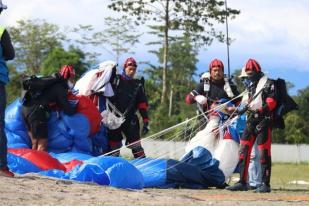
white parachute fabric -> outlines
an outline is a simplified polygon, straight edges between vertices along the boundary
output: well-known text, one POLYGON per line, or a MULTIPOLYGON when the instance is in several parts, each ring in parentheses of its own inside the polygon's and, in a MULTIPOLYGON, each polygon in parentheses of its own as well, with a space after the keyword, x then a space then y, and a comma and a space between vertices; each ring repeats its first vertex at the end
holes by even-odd
POLYGON ((197 133, 188 143, 185 149, 186 154, 187 153, 199 146, 206 148, 213 156, 214 152, 214 151, 217 146, 219 139, 214 131, 218 131, 219 121, 220 123, 220 117, 216 116, 211 116, 205 128, 197 133))
MULTIPOLYGON (((223 131, 227 125, 222 124, 219 116, 210 116, 209 121, 204 129, 197 133, 188 143, 185 149, 185 154, 189 153, 190 151, 199 146, 203 147, 209 151, 214 159, 217 159, 219 162, 219 169, 224 173, 226 181, 233 173, 238 163, 239 159, 239 143, 234 140, 230 139, 223 139, 223 131)), ((236 118, 229 123, 233 122, 236 118)))
POLYGON ((89 71, 78 80, 75 85, 74 89, 78 91, 78 95, 82 95, 89 96, 94 93, 102 93, 105 97, 110 97, 114 95, 114 92, 110 83, 110 80, 113 70, 116 66, 116 63, 113 61, 105 61, 101 63, 100 63, 98 68, 97 69, 93 69, 89 71))
POLYGON ((214 156, 215 159, 219 160, 219 169, 224 173, 226 180, 230 177, 233 173, 234 172, 239 160, 239 153, 238 155, 239 148, 239 144, 233 140, 229 139, 223 139, 218 143, 218 147, 215 149, 214 156))

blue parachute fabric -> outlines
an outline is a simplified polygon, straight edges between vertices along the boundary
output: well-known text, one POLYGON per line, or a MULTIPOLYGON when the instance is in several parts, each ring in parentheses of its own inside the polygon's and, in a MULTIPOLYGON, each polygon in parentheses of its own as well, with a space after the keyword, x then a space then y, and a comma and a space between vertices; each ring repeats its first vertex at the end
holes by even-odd
POLYGON ((142 189, 144 186, 144 181, 143 176, 140 171, 131 164, 126 160, 122 158, 118 157, 106 156, 98 156, 100 157, 95 157, 85 161, 86 162, 82 165, 88 164, 93 165, 99 165, 99 167, 103 169, 107 174, 109 178, 110 182, 110 186, 127 189, 142 189))
POLYGON ((82 161, 87 160, 91 158, 93 158, 93 156, 90 156, 92 155, 77 152, 73 152, 59 153, 54 153, 50 152, 49 154, 53 157, 60 161, 62 163, 71 162, 69 161, 76 160, 80 160, 82 161))
POLYGON ((78 151, 89 153, 92 151, 92 143, 90 139, 88 137, 90 130, 90 124, 88 118, 84 115, 80 113, 75 114, 71 116, 66 115, 62 112, 61 111, 61 116, 65 124, 68 128, 68 134, 73 137, 73 143, 76 148, 77 152, 78 151))
POLYGON ((90 137, 92 140, 92 155, 97 156, 98 156, 105 153, 109 152, 110 150, 108 143, 107 132, 107 128, 103 125, 101 125, 100 130, 95 134, 91 137, 90 137))
MULTIPOLYGON (((49 152, 60 153, 71 151, 75 151, 83 153, 91 154, 93 145, 92 140, 88 137, 90 129, 90 125, 89 121, 87 117, 81 113, 76 114, 71 116, 66 115, 62 112, 50 112, 50 118, 48 124, 48 148, 49 152)), ((6 128, 5 128, 8 141, 8 148, 31 148, 31 142, 28 133, 27 128, 23 119, 21 110, 22 106, 20 101, 21 100, 17 99, 6 108, 5 122, 6 128)))
POLYGON ((144 183, 144 187, 148 188, 153 187, 162 187, 166 185, 166 181, 167 177, 166 176, 167 160, 163 159, 143 158, 138 158, 140 159, 135 159, 130 161, 130 163, 136 167, 141 173, 143 175, 144 183))
POLYGON ((167 166, 173 168, 170 170, 168 170, 167 177, 168 181, 170 178, 175 179, 180 178, 172 173, 174 169, 181 173, 181 176, 189 180, 188 182, 198 183, 201 187, 206 188, 212 186, 219 186, 219 187, 223 185, 225 181, 225 177, 223 172, 219 168, 219 161, 212 157, 211 153, 206 149, 202 147, 198 146, 185 155, 180 161, 187 164, 177 164, 172 161, 171 164, 175 164, 174 167, 169 165, 167 166))
POLYGON ((8 148, 31 148, 31 142, 26 131, 22 131, 20 130, 12 132, 8 130, 5 130, 7 138, 7 142, 8 148))
POLYGON ((244 114, 242 115, 238 118, 236 126, 236 130, 238 131, 240 137, 241 135, 242 137, 242 134, 246 126, 246 115, 244 114))
POLYGON ((9 153, 8 153, 7 157, 8 163, 8 165, 11 171, 18 174, 33 173, 37 173, 43 170, 39 168, 31 162, 23 158, 13 154, 9 153))
POLYGON ((5 113, 5 118, 6 126, 5 124, 6 129, 11 130, 9 131, 22 130, 26 130, 26 126, 22 116, 21 108, 22 109, 20 100, 18 99, 17 99, 7 107, 5 113))
POLYGON ((68 172, 63 172, 65 171, 55 169, 38 172, 38 174, 40 174, 46 176, 58 178, 63 179, 78 181, 83 182, 94 182, 100 185, 109 185, 109 178, 105 172, 97 165, 93 165, 85 164, 74 167, 74 169, 68 172))
POLYGON ((25 123, 22 116, 21 107, 21 103, 19 99, 16 99, 15 101, 6 108, 5 117, 5 131, 7 136, 7 140, 8 140, 7 144, 9 148, 30 148, 31 144, 27 131, 25 123))
POLYGON ((230 134, 232 138, 235 142, 240 143, 240 137, 238 132, 237 129, 238 122, 236 121, 233 122, 227 127, 228 131, 230 134))
POLYGON ((50 118, 48 124, 48 149, 50 152, 61 153, 66 152, 71 150, 73 146, 73 136, 69 135, 68 128, 63 120, 59 115, 59 113, 55 112, 51 112, 50 114, 50 118))

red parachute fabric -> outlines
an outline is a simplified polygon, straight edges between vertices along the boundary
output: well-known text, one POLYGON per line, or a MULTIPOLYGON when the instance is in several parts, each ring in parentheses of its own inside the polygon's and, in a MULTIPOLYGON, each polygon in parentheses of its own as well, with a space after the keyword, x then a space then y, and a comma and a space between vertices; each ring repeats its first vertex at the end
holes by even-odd
POLYGON ((11 148, 7 150, 9 151, 8 152, 21 157, 28 160, 29 161, 39 168, 43 170, 57 169, 62 171, 67 172, 71 170, 78 165, 82 164, 84 162, 80 160, 72 160, 69 162, 63 164, 46 152, 23 148, 15 149, 11 148))
POLYGON ((43 170, 57 169, 61 170, 66 171, 66 169, 63 165, 63 164, 58 161, 58 160, 54 158, 46 152, 23 148, 17 149, 10 148, 12 149, 8 149, 8 153, 9 152, 16 155, 28 160, 39 168, 43 170))

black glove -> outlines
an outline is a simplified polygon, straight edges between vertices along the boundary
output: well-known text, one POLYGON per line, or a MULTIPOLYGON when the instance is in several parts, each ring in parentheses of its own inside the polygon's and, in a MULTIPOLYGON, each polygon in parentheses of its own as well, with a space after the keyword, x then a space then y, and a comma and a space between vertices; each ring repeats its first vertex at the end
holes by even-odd
POLYGON ((147 134, 150 128, 149 129, 149 125, 148 122, 145 122, 142 129, 142 134, 145 135, 147 134))

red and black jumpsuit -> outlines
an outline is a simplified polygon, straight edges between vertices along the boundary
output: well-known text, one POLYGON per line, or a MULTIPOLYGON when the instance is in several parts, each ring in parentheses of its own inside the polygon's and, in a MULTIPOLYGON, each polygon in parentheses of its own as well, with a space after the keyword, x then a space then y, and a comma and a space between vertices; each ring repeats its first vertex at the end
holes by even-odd
MULTIPOLYGON (((115 95, 110 99, 111 101, 121 113, 125 114, 125 121, 120 128, 113 130, 108 129, 108 136, 109 144, 111 151, 120 148, 122 145, 123 134, 126 138, 126 143, 127 147, 131 149, 133 154, 135 158, 145 157, 145 153, 140 141, 141 136, 140 133, 140 127, 139 120, 136 114, 137 110, 138 110, 143 120, 143 123, 146 124, 149 122, 148 113, 148 103, 144 88, 143 82, 141 80, 133 79, 127 79, 118 74, 115 82, 117 83, 112 86, 114 87, 115 95)), ((119 157, 119 151, 112 154, 119 157)))
MULTIPOLYGON (((270 182, 271 168, 271 137, 273 117, 274 112, 277 102, 275 96, 275 89, 274 80, 268 79, 261 93, 262 103, 262 107, 254 112, 248 112, 247 118, 246 127, 241 138, 240 144, 240 154, 239 158, 240 174, 240 181, 245 184, 248 178, 248 169, 252 147, 256 139, 258 145, 258 149, 260 154, 260 158, 262 177, 262 182, 269 186, 270 182)), ((255 98, 254 95, 257 86, 256 82, 249 90, 249 103, 251 98, 255 98)))

